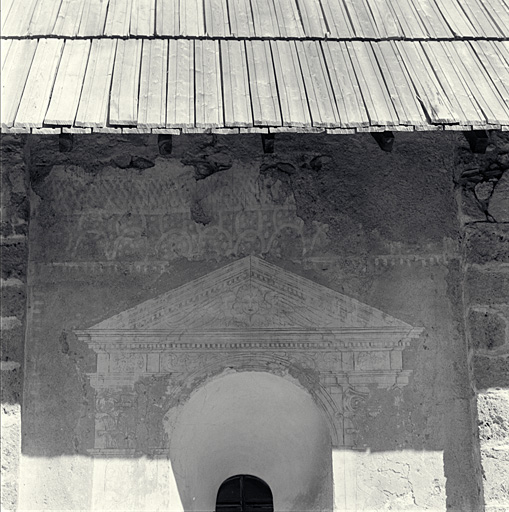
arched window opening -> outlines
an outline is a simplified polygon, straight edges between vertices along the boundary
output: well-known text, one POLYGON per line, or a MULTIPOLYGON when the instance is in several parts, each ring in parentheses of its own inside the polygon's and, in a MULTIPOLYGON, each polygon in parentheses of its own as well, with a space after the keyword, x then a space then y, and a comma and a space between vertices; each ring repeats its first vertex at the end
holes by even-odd
POLYGON ((216 512, 273 512, 273 499, 270 487, 262 480, 256 477, 249 475, 238 475, 227 479, 220 487, 218 491, 216 503, 216 512))

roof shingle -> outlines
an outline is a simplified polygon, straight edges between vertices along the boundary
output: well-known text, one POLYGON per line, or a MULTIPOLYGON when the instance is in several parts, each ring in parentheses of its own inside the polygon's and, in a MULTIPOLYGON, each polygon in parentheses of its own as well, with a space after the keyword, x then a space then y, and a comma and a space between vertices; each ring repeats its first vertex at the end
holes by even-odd
POLYGON ((73 130, 161 132, 198 131, 328 131, 335 133, 361 131, 443 129, 509 129, 509 1, 501 0, 176 0, 2 0, 2 131, 73 130))

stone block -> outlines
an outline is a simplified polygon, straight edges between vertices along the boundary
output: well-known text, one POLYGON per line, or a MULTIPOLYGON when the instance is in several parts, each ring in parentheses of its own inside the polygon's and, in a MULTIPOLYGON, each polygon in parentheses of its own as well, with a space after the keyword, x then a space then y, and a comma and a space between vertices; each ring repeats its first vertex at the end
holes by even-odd
POLYGON ((509 389, 493 389, 484 393, 478 393, 477 402, 479 433, 479 437, 481 448, 481 462, 483 473, 483 483, 486 511, 494 512, 509 510, 509 489, 506 484, 509 480, 509 389))
POLYGON ((475 383, 478 390, 485 390, 490 388, 509 387, 509 355, 494 357, 476 354, 473 359, 475 383))
POLYGON ((505 511, 509 510, 509 490, 507 484, 509 481, 509 446, 486 449, 481 448, 482 464, 484 475, 484 494, 486 509, 488 511, 505 511))
POLYGON ((466 229, 465 243, 466 255, 466 259, 468 263, 482 264, 491 263, 505 263, 509 262, 509 225, 500 225, 493 223, 483 223, 470 226, 466 229))
POLYGON ((2 220, 1 222, 0 220, 0 236, 6 237, 12 234, 13 230, 10 222, 2 220))
POLYGON ((472 346, 476 349, 485 349, 490 350, 503 345, 506 343, 507 324, 506 320, 494 312, 473 310, 469 312, 468 321, 472 346))
POLYGON ((505 389, 497 389, 484 393, 480 393, 477 397, 477 405, 479 425, 479 435, 481 443, 485 446, 489 444, 509 444, 509 390, 505 389))
POLYGON ((0 309, 2 317, 11 317, 9 316, 23 317, 25 312, 25 308, 26 296, 24 288, 15 286, 3 286, 1 292, 1 300, 0 309))
POLYGON ((15 414, 15 406, 13 410, 10 406, 21 403, 22 383, 22 372, 19 363, 1 361, 1 375, 2 385, 0 389, 0 395, 2 407, 8 415, 15 414))
POLYGON ((509 173, 507 170, 498 182, 489 201, 489 212, 494 219, 498 222, 509 222, 509 173))
POLYGON ((24 152, 24 148, 26 141, 26 136, 22 135, 10 135, 2 134, 1 139, 1 149, 0 156, 2 163, 10 166, 23 160, 24 152))
POLYGON ((496 184, 495 181, 484 181, 475 185, 475 196, 481 201, 488 201, 491 196, 493 192, 494 188, 496 184))
POLYGON ((460 204, 461 220, 463 224, 477 222, 486 222, 487 218, 485 209, 483 203, 479 199, 473 187, 462 187, 460 194, 460 204))
POLYGON ((15 318, 19 323, 13 328, 4 328, 4 319, 2 319, 2 329, 0 335, 1 359, 7 361, 21 361, 23 358, 24 336, 24 328, 19 319, 15 318))
POLYGON ((505 272, 489 271, 481 271, 472 269, 467 272, 465 284, 466 297, 470 304, 503 304, 509 302, 509 273, 505 272))
POLYGON ((4 243, 1 248, 1 278, 6 279, 12 277, 24 279, 26 275, 28 253, 25 236, 21 236, 10 243, 4 243))
MULTIPOLYGON (((1 454, 2 474, 0 494, 1 498, 0 504, 3 510, 17 510, 19 464, 21 445, 21 409, 20 404, 4 402, 2 396, 1 421, 2 428, 1 447, 1 454)), ((14 373, 11 371, 2 371, 2 388, 9 387, 8 380, 8 374, 14 373)))
POLYGON ((25 196, 28 188, 26 176, 25 171, 25 165, 22 163, 18 163, 17 165, 9 167, 8 177, 11 187, 12 195, 25 196))

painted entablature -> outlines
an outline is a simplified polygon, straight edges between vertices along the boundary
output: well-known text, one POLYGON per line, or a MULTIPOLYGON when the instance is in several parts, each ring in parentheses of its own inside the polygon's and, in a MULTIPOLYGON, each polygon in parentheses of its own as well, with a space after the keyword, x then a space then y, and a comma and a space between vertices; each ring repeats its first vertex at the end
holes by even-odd
MULTIPOLYGON (((90 380, 97 393, 95 453, 106 454, 113 450, 131 450, 128 438, 120 436, 116 413, 111 413, 111 422, 97 421, 106 401, 114 408, 124 400, 130 408, 129 391, 145 377, 168 377, 170 382, 168 398, 183 396, 182 390, 192 388, 227 369, 238 371, 265 371, 295 378, 309 391, 323 411, 330 426, 333 443, 339 446, 352 446, 355 431, 350 418, 369 392, 369 387, 387 388, 407 385, 411 371, 403 367, 403 349, 422 333, 422 329, 414 327, 365 304, 253 256, 241 259, 191 282, 112 317, 76 334, 97 353, 97 372, 90 375, 90 380)), ((160 439, 154 449, 165 450, 164 440, 160 439)))

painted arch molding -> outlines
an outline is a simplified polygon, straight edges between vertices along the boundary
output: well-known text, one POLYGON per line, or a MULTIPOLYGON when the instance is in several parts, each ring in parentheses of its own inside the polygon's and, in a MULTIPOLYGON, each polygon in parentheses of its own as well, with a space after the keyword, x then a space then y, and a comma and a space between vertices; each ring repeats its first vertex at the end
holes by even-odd
MULTIPOLYGON (((168 380, 168 405, 180 396, 185 400, 183 391, 198 387, 226 371, 258 371, 269 372, 291 380, 309 392, 329 425, 333 446, 353 446, 355 430, 351 419, 368 395, 370 387, 388 388, 407 385, 411 370, 403 368, 402 352, 424 329, 414 327, 383 312, 256 257, 251 256, 236 261, 197 279, 109 318, 85 330, 76 331, 77 337, 97 353, 97 371, 89 375, 91 384, 96 389, 96 438, 94 452, 98 454, 133 449, 114 440, 123 437, 107 431, 106 414, 114 419, 108 423, 118 429, 118 413, 110 412, 126 401, 128 406, 134 400, 120 397, 145 379, 163 377, 168 380)), ((159 440, 153 451, 165 449, 164 440, 159 440)))

